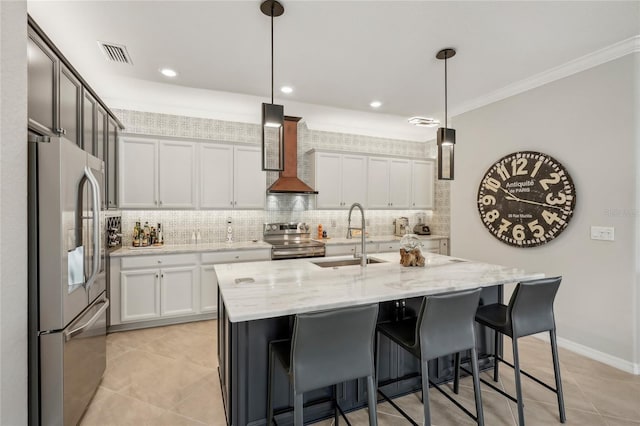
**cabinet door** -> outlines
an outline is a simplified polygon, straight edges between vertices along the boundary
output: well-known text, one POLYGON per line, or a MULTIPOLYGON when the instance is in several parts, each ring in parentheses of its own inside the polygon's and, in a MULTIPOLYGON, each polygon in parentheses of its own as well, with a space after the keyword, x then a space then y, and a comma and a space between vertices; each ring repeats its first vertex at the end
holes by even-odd
POLYGON ((434 162, 430 161, 422 161, 414 160, 412 163, 412 208, 429 209, 434 208, 434 162))
POLYGON ((159 193, 159 206, 165 208, 195 208, 196 204, 195 195, 195 185, 196 181, 195 176, 195 144, 191 142, 165 141, 159 141, 159 164, 158 171, 159 181, 158 185, 159 193))
POLYGON ((261 209, 265 208, 266 184, 266 173, 261 170, 261 149, 258 147, 244 147, 236 146, 234 149, 234 208, 261 209))
POLYGON ((318 193, 316 201, 316 207, 325 209, 342 208, 343 204, 341 193, 341 185, 342 181, 341 174, 341 165, 342 157, 340 154, 326 153, 315 153, 315 182, 315 189, 318 193))
POLYGON ((158 207, 158 200, 156 191, 157 171, 157 144, 155 140, 129 138, 120 138, 118 149, 119 181, 119 207, 124 208, 135 208, 158 207))
POLYGON ((108 117, 106 124, 106 159, 107 181, 107 196, 108 202, 107 207, 111 209, 118 207, 118 166, 117 162, 118 154, 118 143, 117 145, 118 126, 112 118, 108 117))
POLYGON ((81 116, 82 85, 68 69, 62 64, 60 64, 59 82, 58 117, 60 131, 65 138, 82 147, 81 142, 81 134, 80 130, 81 116))
POLYGON ((200 304, 199 308, 201 313, 214 312, 217 310, 217 300, 218 296, 217 291, 217 277, 214 269, 214 265, 201 266, 200 273, 200 304))
POLYGON ((87 91, 83 89, 82 108, 82 145, 84 150, 92 155, 96 156, 96 142, 95 138, 96 120, 96 102, 92 95, 87 91))
POLYGON ((162 269, 160 272, 161 276, 161 316, 167 316, 191 314, 196 313, 196 295, 197 271, 196 266, 188 266, 162 269))
POLYGON ((57 108, 57 94, 58 60, 54 53, 47 47, 42 40, 29 29, 27 43, 28 65, 28 118, 29 128, 39 133, 52 135, 56 133, 57 123, 55 115, 57 108))
POLYGON ((389 162, 389 190, 390 208, 409 208, 411 204, 411 164, 410 160, 396 159, 391 159, 389 162))
POLYGON ((160 289, 159 284, 160 280, 159 271, 154 269, 146 269, 144 270, 136 270, 122 271, 120 276, 121 280, 121 318, 122 322, 129 321, 135 321, 160 317, 160 289))
POLYGON ((233 207, 233 146, 203 143, 200 147, 200 179, 199 183, 200 187, 200 208, 220 208, 229 209, 233 207))
POLYGON ((367 207, 375 209, 384 209, 390 207, 389 192, 389 160, 384 158, 369 157, 368 160, 368 169, 367 174, 368 178, 367 201, 367 207))
POLYGON ((96 107, 96 116, 95 127, 96 131, 95 136, 95 148, 94 155, 100 159, 106 162, 107 161, 106 154, 106 144, 107 114, 98 104, 96 107))
POLYGON ((367 185, 367 164, 366 157, 362 156, 350 155, 342 155, 342 180, 341 184, 342 190, 342 206, 348 207, 357 202, 366 207, 367 185))

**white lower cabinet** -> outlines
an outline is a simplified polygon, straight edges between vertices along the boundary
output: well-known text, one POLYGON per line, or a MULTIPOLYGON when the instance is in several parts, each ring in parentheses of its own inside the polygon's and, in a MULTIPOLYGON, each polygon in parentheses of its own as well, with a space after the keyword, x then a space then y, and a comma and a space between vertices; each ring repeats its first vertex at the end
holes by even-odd
POLYGON ((248 250, 228 250, 217 252, 146 255, 142 256, 129 256, 110 259, 110 326, 119 326, 123 328, 135 328, 145 321, 159 321, 163 324, 171 323, 173 317, 178 322, 195 315, 200 320, 217 311, 217 298, 218 290, 217 279, 214 268, 215 264, 270 260, 270 248, 261 248, 248 250))
POLYGON ((197 277, 199 269, 195 266, 168 268, 160 270, 161 290, 161 316, 168 316, 194 314, 198 311, 196 304, 198 281, 197 277))
POLYGON ((204 265, 200 267, 200 312, 204 313, 207 312, 217 312, 217 278, 215 272, 214 265, 204 265))
POLYGON ((121 321, 135 321, 153 319, 160 317, 160 305, 159 270, 136 270, 122 271, 120 276, 121 284, 121 321))

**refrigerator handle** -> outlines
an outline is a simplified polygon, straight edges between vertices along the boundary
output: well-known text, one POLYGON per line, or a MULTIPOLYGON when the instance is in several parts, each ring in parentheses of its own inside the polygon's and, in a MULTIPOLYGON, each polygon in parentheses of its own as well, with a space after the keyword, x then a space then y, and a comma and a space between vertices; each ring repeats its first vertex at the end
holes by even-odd
POLYGON ((94 325, 96 321, 100 318, 109 306, 110 304, 108 298, 101 302, 103 305, 87 322, 80 326, 67 331, 63 331, 65 342, 70 340, 87 329, 94 325))
POLYGON ((88 166, 86 166, 84 172, 87 179, 90 183, 92 187, 92 202, 93 218, 92 222, 93 226, 93 240, 94 246, 92 263, 93 268, 90 276, 87 280, 85 287, 88 288, 92 285, 99 272, 101 267, 100 262, 101 261, 100 257, 101 253, 100 248, 100 208, 101 204, 99 183, 88 166))

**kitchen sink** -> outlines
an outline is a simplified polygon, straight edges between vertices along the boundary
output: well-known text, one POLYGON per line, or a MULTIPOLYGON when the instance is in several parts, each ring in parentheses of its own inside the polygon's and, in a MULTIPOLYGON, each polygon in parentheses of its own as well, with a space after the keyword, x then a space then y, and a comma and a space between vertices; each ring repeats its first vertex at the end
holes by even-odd
MULTIPOLYGON (((324 261, 310 262, 316 265, 323 268, 335 268, 345 266, 352 266, 361 264, 361 259, 349 259, 330 261, 324 261)), ((373 258, 367 258, 367 264, 383 263, 388 261, 386 261, 373 258)))

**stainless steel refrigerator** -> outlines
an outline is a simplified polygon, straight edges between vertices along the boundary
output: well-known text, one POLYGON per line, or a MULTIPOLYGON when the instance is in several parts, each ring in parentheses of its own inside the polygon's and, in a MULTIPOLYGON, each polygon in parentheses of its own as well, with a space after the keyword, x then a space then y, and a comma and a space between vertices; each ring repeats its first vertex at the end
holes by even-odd
POLYGON ((104 163, 64 138, 49 138, 29 134, 29 145, 29 397, 30 424, 53 425, 77 425, 99 385, 106 366, 106 313, 109 303, 106 295, 104 209, 104 163))

